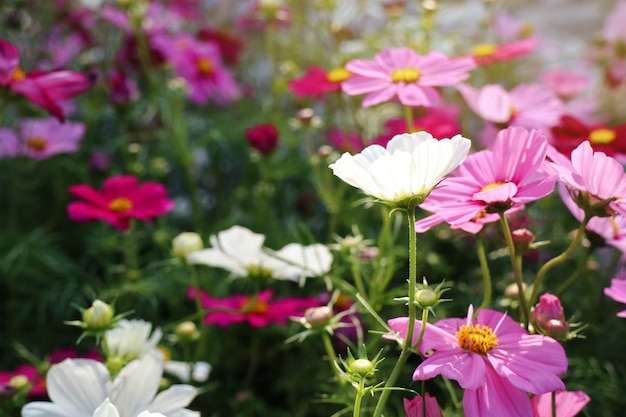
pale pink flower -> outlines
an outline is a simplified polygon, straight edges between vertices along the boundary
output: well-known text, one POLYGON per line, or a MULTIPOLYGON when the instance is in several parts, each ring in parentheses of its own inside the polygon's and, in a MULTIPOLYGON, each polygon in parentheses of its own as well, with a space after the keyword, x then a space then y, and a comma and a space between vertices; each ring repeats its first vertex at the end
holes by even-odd
POLYGON ((611 43, 619 41, 626 41, 626 26, 623 24, 626 19, 626 0, 621 0, 617 2, 615 7, 605 20, 602 31, 602 35, 605 40, 611 43))
POLYGON ((416 395, 412 400, 404 399, 404 408, 406 413, 406 417, 444 417, 440 409, 436 398, 430 396, 427 392, 422 399, 421 395, 416 395), (426 403, 424 408, 424 402, 426 403), (425 408, 425 414, 423 413, 425 408))
POLYGON ((424 230, 425 226, 431 227, 444 221, 455 227, 478 221, 479 226, 486 221, 497 221, 498 217, 494 213, 503 212, 512 208, 519 209, 520 205, 526 204, 544 197, 553 191, 556 180, 555 175, 545 173, 540 170, 544 162, 548 146, 547 139, 537 130, 529 130, 519 127, 512 127, 500 131, 491 150, 480 151, 469 156, 459 168, 456 175, 443 180, 439 187, 432 192, 423 205, 426 209, 436 212, 435 217, 421 220, 416 224, 419 230, 424 230))
POLYGON ((541 74, 541 82, 560 97, 563 98, 570 98, 579 94, 591 86, 591 79, 589 76, 567 69, 551 69, 541 74))
MULTIPOLYGON (((413 373, 413 380, 427 380, 439 375, 457 381, 464 390, 463 406, 466 417, 527 417, 532 415, 532 406, 527 393, 539 394, 566 389, 559 376, 567 371, 567 359, 563 347, 554 339, 540 335, 529 335, 519 324, 505 314, 494 310, 481 309, 474 321, 472 305, 470 306, 467 317, 443 319, 434 324, 426 323, 422 340, 417 349, 426 357, 413 373)), ((407 338, 408 317, 389 319, 388 324, 396 334, 385 336, 407 338)), ((416 342, 423 322, 416 320, 412 343, 416 342)))
MULTIPOLYGON (((590 400, 589 396, 582 391, 558 391, 556 394, 556 417, 574 417, 583 409, 590 400)), ((531 400, 534 412, 533 417, 552 417, 552 393, 546 393, 539 395, 533 396, 531 400)))
POLYGON ((357 59, 348 62, 344 68, 353 75, 342 83, 342 89, 346 94, 353 95, 367 94, 361 106, 367 107, 389 101, 395 98, 403 105, 412 106, 436 106, 440 104, 440 94, 435 87, 454 85, 469 77, 468 71, 473 70, 476 65, 471 57, 460 57, 451 59, 439 52, 432 52, 426 55, 420 55, 410 48, 389 48, 376 55, 373 61, 357 59))
MULTIPOLYGON (((611 280, 611 286, 604 289, 604 294, 616 301, 620 303, 626 304, 626 279, 620 278, 615 278, 611 280)), ((622 318, 626 318, 626 310, 623 310, 619 312, 618 311, 617 316, 622 318)))
POLYGON ((25 119, 21 121, 17 132, 4 128, 0 128, 0 158, 23 156, 33 159, 40 160, 62 153, 73 153, 78 150, 85 131, 84 123, 60 122, 55 118, 48 119, 25 119))
POLYGON ((497 44, 479 44, 472 48, 469 55, 473 58, 477 65, 489 65, 495 62, 510 61, 529 54, 536 48, 536 40, 533 38, 526 38, 518 40, 497 44))

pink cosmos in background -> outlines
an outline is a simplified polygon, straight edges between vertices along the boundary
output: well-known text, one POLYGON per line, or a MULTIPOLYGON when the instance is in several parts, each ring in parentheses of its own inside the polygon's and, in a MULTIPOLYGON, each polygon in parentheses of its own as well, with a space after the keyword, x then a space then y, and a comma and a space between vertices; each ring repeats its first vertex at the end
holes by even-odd
MULTIPOLYGON (((620 303, 626 304, 626 279, 620 277, 612 279, 610 287, 604 288, 604 294, 607 296, 620 303)), ((619 312, 618 311, 617 316, 622 318, 626 318, 626 310, 623 310, 619 312)))
POLYGON ((251 146, 264 154, 270 154, 276 149, 279 139, 279 135, 276 126, 270 123, 261 123, 249 128, 245 129, 245 137, 251 146))
POLYGON ((111 177, 104 181, 102 192, 84 184, 70 186, 69 192, 83 200, 70 203, 67 207, 68 216, 72 221, 82 222, 98 220, 107 222, 123 232, 129 228, 131 218, 151 223, 154 218, 165 214, 174 209, 174 202, 168 198, 166 189, 160 184, 153 182, 147 182, 140 184, 135 176, 121 176, 111 177))
POLYGON ((353 75, 342 83, 342 90, 349 95, 367 95, 361 104, 364 108, 396 99, 402 104, 408 106, 424 106, 428 107, 440 105, 441 98, 435 87, 451 86, 468 78, 470 70, 474 69, 476 65, 470 57, 460 57, 451 59, 439 52, 431 52, 426 55, 419 55, 413 49, 405 48, 388 48, 377 54, 373 61, 357 59, 348 62, 344 67, 353 75))
POLYGON ((443 417, 442 413, 435 397, 431 397, 427 392, 422 399, 421 395, 417 395, 411 400, 404 398, 404 406, 406 417, 443 417), (424 416, 424 400, 426 404, 425 407, 426 413, 424 416))
POLYGON ((216 44, 220 52, 222 58, 225 63, 229 65, 236 65, 244 48, 244 41, 236 34, 223 29, 204 28, 199 30, 197 36, 199 41, 208 42, 212 42, 216 44))
POLYGON ((475 46, 471 51, 469 55, 475 62, 478 66, 483 66, 492 64, 496 62, 511 61, 529 54, 536 48, 536 39, 529 37, 523 39, 506 42, 499 44, 483 44, 475 46))
MULTIPOLYGON (((590 400, 588 395, 581 391, 556 391, 556 417, 575 417, 586 405, 590 400)), ((552 417, 552 397, 551 392, 539 395, 533 396, 531 400, 533 408, 533 417, 552 417)))
POLYGON ((332 128, 326 133, 327 140, 333 147, 342 152, 347 152, 354 153, 362 151, 365 147, 363 140, 356 132, 344 131, 338 128, 332 128))
MULTIPOLYGON (((543 173, 540 169, 544 162, 548 146, 547 139, 537 130, 529 130, 519 127, 512 127, 499 132, 492 149, 471 154, 458 169, 455 175, 443 180, 425 201, 422 207, 437 213, 415 223, 419 231, 424 230, 444 221, 455 227, 468 227, 467 223, 481 219, 497 221, 498 217, 488 215, 496 213, 543 198, 553 191, 556 180, 556 175, 543 173)), ((482 227, 481 223, 476 224, 482 227)))
MULTIPOLYGON (((205 325, 216 324, 221 327, 226 327, 235 323, 245 322, 254 327, 265 327, 272 324, 286 325, 291 317, 302 317, 307 308, 320 306, 319 300, 315 298, 292 298, 273 299, 273 290, 266 290, 254 295, 235 295, 220 299, 214 298, 200 289, 199 294, 202 305, 205 309, 209 310, 204 321, 205 325)), ((195 299, 197 291, 191 287, 188 292, 188 298, 195 299)))
POLYGON ((291 10, 284 0, 255 0, 249 9, 236 22, 236 27, 241 30, 248 31, 263 29, 267 26, 273 26, 277 28, 285 28, 290 26, 291 22, 291 10))
POLYGON ((351 73, 344 68, 340 67, 327 71, 320 67, 313 65, 300 77, 289 82, 289 90, 300 97, 319 97, 329 92, 341 90, 341 83, 350 77, 351 73))
POLYGON ((517 86, 508 93, 501 85, 490 84, 478 89, 465 84, 459 84, 457 88, 471 109, 480 117, 487 122, 492 129, 484 132, 482 140, 484 145, 488 146, 493 140, 494 135, 491 131, 513 126, 519 126, 531 129, 540 129, 546 135, 550 133, 550 128, 557 124, 564 111, 563 104, 552 91, 538 84, 525 84, 517 86))
POLYGON ((62 122, 52 119, 25 119, 21 121, 17 132, 10 129, 0 128, 0 158, 23 156, 38 160, 45 159, 58 154, 75 152, 78 150, 86 128, 83 123, 62 122))
MULTIPOLYGON (((419 350, 426 358, 415 370, 412 380, 427 380, 439 375, 457 381, 464 390, 463 406, 466 417, 527 417, 532 415, 532 405, 527 393, 540 394, 566 389, 559 376, 567 371, 568 362, 563 347, 554 339, 540 335, 530 335, 516 322, 504 313, 487 309, 480 309, 476 321, 472 319, 474 309, 470 306, 467 317, 443 319, 434 324, 427 323, 419 350)), ((407 336, 408 318, 402 317, 388 320, 389 327, 403 339, 407 336)), ((421 329, 421 321, 416 321, 412 343, 416 342, 421 329)))
POLYGON ((563 99, 569 99, 580 94, 591 86, 591 78, 587 75, 567 69, 551 69, 542 73, 540 78, 542 83, 555 93, 559 97, 563 99))
POLYGON ((126 72, 117 70, 109 74, 108 83, 109 98, 114 105, 121 105, 129 103, 136 100, 139 96, 139 92, 136 81, 129 77, 126 72))

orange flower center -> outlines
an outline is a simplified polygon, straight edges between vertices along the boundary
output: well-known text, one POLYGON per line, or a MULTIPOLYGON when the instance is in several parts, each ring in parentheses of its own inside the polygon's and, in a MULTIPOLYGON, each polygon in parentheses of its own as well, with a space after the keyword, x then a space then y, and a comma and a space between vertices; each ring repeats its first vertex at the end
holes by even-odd
POLYGON ((614 141, 616 137, 616 134, 614 130, 606 128, 599 128, 590 132, 589 136, 589 140, 594 144, 608 144, 614 141))
POLYGON ((121 213, 129 211, 133 207, 133 203, 127 198, 123 197, 117 197, 109 203, 109 209, 113 212, 117 213, 121 213))
POLYGON ((27 142, 27 146, 31 149, 35 151, 40 152, 46 149, 48 145, 48 141, 46 138, 38 136, 34 136, 30 138, 29 138, 27 142))
POLYGON ((198 59, 196 64, 198 69, 202 75, 209 75, 213 73, 213 66, 210 60, 206 58, 202 57, 198 59))
POLYGON ((417 81, 421 75, 421 71, 419 69, 411 68, 403 68, 405 69, 394 70, 392 73, 392 81, 396 83, 403 82, 407 83, 411 83, 417 81))
POLYGON ((22 68, 18 66, 13 71, 11 75, 11 82, 17 81, 21 80, 25 78, 25 74, 22 68))
POLYGON ((241 311, 246 313, 261 314, 265 313, 268 309, 268 302, 260 300, 256 297, 252 297, 244 303, 241 308, 241 311))
POLYGON ((485 354, 490 351, 499 344, 496 336, 492 329, 484 325, 474 324, 476 325, 462 325, 456 334, 460 347, 467 350, 480 354, 485 354))
POLYGON ((344 81, 350 77, 351 73, 343 67, 339 67, 328 71, 327 75, 327 79, 329 82, 338 83, 344 81))
POLYGON ((496 51, 496 46, 492 44, 481 44, 476 46, 471 49, 471 54, 476 57, 485 57, 492 56, 496 51))

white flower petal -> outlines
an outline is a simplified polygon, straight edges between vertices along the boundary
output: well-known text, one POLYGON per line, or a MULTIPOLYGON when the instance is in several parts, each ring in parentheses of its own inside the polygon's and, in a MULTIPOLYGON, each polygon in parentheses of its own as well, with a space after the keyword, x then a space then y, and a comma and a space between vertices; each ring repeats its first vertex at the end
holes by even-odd
MULTIPOLYGON (((175 376, 184 382, 189 382, 191 364, 187 362, 170 360, 164 363, 164 367, 165 371, 175 376)), ((200 382, 204 382, 208 379, 212 366, 206 362, 197 362, 193 364, 193 369, 191 372, 191 376, 194 381, 200 382)))
MULTIPOLYGON (((21 413, 21 417, 67 417, 69 412, 65 410, 53 403, 49 402, 35 401, 37 402, 29 402, 22 408, 21 413)), ((91 414, 80 414, 80 417, 87 416, 91 417, 91 414)))
POLYGON ((102 404, 93 412, 93 417, 120 417, 117 409, 110 401, 107 397, 102 404))
POLYGON ((294 278, 304 277, 319 276, 327 273, 330 269, 333 259, 331 252, 325 245, 317 244, 306 246, 296 243, 291 243, 274 253, 275 256, 286 262, 286 266, 281 272, 285 278, 290 277, 296 277, 294 278))
POLYGON ((189 405, 198 393, 195 387, 189 385, 175 384, 157 395, 147 408, 151 411, 156 412, 160 412, 169 416, 172 413, 189 405))
POLYGON ((134 416, 146 409, 158 390, 162 375, 163 369, 163 360, 159 352, 150 352, 139 359, 132 361, 123 368, 114 380, 110 395, 112 401, 123 416, 134 416))

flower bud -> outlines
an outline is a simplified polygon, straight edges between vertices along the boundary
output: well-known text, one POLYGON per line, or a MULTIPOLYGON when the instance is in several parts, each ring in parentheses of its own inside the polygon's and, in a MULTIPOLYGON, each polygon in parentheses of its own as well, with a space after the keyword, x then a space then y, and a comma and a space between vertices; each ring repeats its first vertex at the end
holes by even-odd
POLYGON ((270 154, 275 150, 278 144, 278 137, 279 137, 277 128, 273 124, 267 123, 259 124, 253 127, 246 129, 245 134, 246 138, 251 146, 263 154, 270 154))
POLYGON ((199 336, 199 331, 198 333, 197 327, 194 322, 188 321, 184 321, 176 326, 175 330, 175 334, 177 339, 182 342, 191 342, 197 340, 199 336))
POLYGON ((201 237, 197 233, 189 232, 183 232, 176 236, 172 241, 172 248, 174 255, 183 258, 192 253, 203 249, 203 242, 201 237))
POLYGON ((544 323, 542 329, 544 333, 556 339, 567 339, 568 334, 570 329, 570 324, 563 320, 551 319, 544 323))
POLYGON ((552 294, 546 293, 541 296, 540 300, 531 313, 530 320, 534 327, 541 332, 556 338, 565 338, 569 330, 570 325, 565 319, 564 311, 559 299, 552 294))
POLYGON ((325 326, 330 323, 333 316, 333 311, 331 307, 325 306, 321 306, 317 307, 308 308, 305 312, 304 317, 307 323, 313 328, 320 328, 325 326))
POLYGON ((512 239, 514 243, 516 249, 519 253, 523 253, 529 249, 531 243, 534 241, 535 237, 532 232, 525 228, 521 228, 515 230, 511 232, 512 239))
POLYGON ((114 312, 113 308, 109 304, 97 299, 92 304, 92 306, 85 310, 82 317, 84 323, 87 329, 94 330, 104 330, 109 328, 112 323, 114 312))
POLYGON ((415 302, 422 308, 433 307, 438 303, 440 295, 434 290, 427 288, 419 290, 415 293, 415 302))
POLYGON ((25 387, 29 384, 29 380, 27 376, 25 375, 20 374, 12 377, 9 382, 9 384, 15 388, 17 390, 19 390, 25 387))
POLYGON ((366 359, 356 359, 349 365, 350 371, 354 372, 362 377, 365 377, 373 371, 374 371, 374 364, 370 361, 366 359))
POLYGON ((109 371, 112 375, 117 375, 122 369, 125 366, 126 362, 122 357, 115 355, 117 356, 112 356, 107 358, 106 362, 106 366, 109 371))

